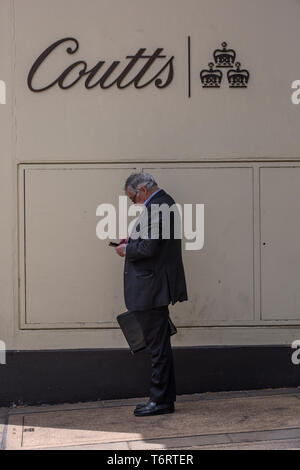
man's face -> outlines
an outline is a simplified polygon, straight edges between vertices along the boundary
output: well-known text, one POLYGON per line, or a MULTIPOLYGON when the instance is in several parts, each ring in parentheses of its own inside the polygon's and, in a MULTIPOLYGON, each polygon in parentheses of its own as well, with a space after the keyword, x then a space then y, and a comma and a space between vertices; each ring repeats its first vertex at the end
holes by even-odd
POLYGON ((145 187, 141 186, 137 191, 133 191, 131 188, 127 188, 126 190, 126 194, 131 201, 135 204, 142 204, 147 200, 149 191, 145 187))

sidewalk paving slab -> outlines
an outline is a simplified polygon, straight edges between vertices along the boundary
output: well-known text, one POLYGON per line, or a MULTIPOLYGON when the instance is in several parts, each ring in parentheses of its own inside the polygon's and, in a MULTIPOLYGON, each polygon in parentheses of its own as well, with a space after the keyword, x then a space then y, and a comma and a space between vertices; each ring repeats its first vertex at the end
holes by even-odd
MULTIPOLYGON (((3 411, 9 418, 5 442, 5 449, 10 450, 44 449, 79 450, 129 450, 152 449, 170 449, 175 450, 200 449, 264 448, 300 448, 300 389, 275 390, 211 393, 179 396, 175 405, 176 413, 149 417, 134 417, 133 411, 137 403, 148 402, 148 397, 125 400, 100 400, 96 402, 32 407, 18 407, 3 411)), ((2 432, 6 424, 2 418, 2 432)))
POLYGON ((82 445, 76 446, 77 445, 72 446, 67 446, 48 448, 50 447, 40 448, 39 447, 38 451, 48 451, 52 450, 57 451, 63 451, 67 450, 76 451, 88 450, 92 451, 99 450, 115 450, 113 451, 124 450, 129 451, 130 449, 128 442, 122 442, 111 443, 101 444, 82 445))
POLYGON ((236 444, 238 443, 220 445, 214 446, 216 445, 202 446, 190 447, 174 449, 175 450, 208 450, 300 450, 300 440, 283 440, 281 441, 267 441, 248 443, 244 443, 236 444))
POLYGON ((268 431, 259 431, 238 433, 226 434, 206 435, 192 436, 177 438, 171 438, 167 439, 129 442, 129 447, 134 450, 151 449, 161 449, 165 448, 172 449, 177 449, 182 448, 182 449, 199 447, 200 446, 222 444, 235 444, 251 442, 268 441, 278 441, 291 439, 300 440, 300 428, 294 428, 292 429, 287 429, 268 431))
POLYGON ((8 414, 8 409, 4 408, 0 408, 0 450, 3 450, 5 443, 4 444, 7 426, 8 414))

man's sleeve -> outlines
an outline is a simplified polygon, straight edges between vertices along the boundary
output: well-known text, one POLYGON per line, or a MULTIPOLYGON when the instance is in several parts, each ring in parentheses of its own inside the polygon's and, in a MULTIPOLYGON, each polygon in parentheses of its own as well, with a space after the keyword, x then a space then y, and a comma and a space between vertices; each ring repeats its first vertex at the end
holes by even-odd
POLYGON ((157 211, 152 211, 148 211, 148 217, 145 217, 144 222, 141 223, 140 234, 139 238, 130 240, 126 247, 126 258, 130 261, 136 261, 145 258, 149 258, 155 256, 158 248, 161 242, 160 237, 161 214, 157 211))
POLYGON ((135 240, 130 242, 127 246, 125 251, 126 257, 129 261, 136 261, 141 259, 155 256, 160 240, 142 239, 138 239, 140 240, 135 240))

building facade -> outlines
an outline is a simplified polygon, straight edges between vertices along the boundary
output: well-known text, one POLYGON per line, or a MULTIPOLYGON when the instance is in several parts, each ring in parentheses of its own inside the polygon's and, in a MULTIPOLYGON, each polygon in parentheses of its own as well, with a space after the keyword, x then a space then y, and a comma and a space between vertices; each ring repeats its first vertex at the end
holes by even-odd
POLYGON ((300 367, 292 362, 292 343, 300 338, 300 240, 299 236, 300 186, 300 108, 297 104, 300 75, 299 34, 300 4, 297 0, 163 0, 50 0, 0 0, 1 105, 0 212, 1 235, 0 254, 0 339, 6 345, 6 364, 0 365, 0 404, 53 402, 146 395, 150 366, 142 352, 132 358, 115 318, 125 310, 123 295, 123 261, 96 234, 98 205, 104 203, 118 204, 126 177, 133 171, 143 170, 155 175, 159 184, 181 204, 204 204, 204 244, 201 250, 183 250, 189 300, 169 309, 179 332, 173 339, 178 393, 300 385, 300 367))

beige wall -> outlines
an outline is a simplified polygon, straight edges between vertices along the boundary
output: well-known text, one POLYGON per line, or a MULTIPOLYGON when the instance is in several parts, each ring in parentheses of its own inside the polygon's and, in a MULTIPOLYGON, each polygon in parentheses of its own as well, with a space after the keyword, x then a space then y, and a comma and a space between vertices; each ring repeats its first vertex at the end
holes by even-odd
POLYGON ((6 105, 0 105, 0 140, 1 144, 0 159, 0 186, 1 190, 0 203, 0 225, 1 229, 0 242, 0 326, 0 335, 2 340, 13 342, 13 338, 17 330, 16 319, 17 286, 14 274, 14 269, 16 266, 16 211, 15 207, 16 197, 16 165, 14 149, 14 142, 15 136, 13 126, 13 110, 12 101, 13 85, 12 62, 11 60, 13 45, 11 41, 11 5, 9 1, 2 1, 0 4, 0 43, 1 65, 1 80, 4 80, 6 84, 8 100, 6 105))
POLYGON ((300 78, 299 33, 300 5, 297 0, 209 0, 124 1, 90 0, 0 0, 1 78, 7 85, 7 105, 0 105, 1 141, 0 179, 1 189, 0 209, 1 233, 0 256, 0 337, 12 349, 124 347, 125 343, 114 317, 125 308, 122 293, 122 263, 104 243, 96 239, 96 206, 102 202, 114 202, 121 191, 124 178, 135 168, 151 171, 163 187, 182 203, 205 203, 205 246, 200 252, 184 252, 190 302, 171 308, 172 315, 180 330, 172 344, 179 346, 218 344, 287 344, 299 337, 300 303, 297 281, 300 274, 298 228, 300 168, 299 151, 299 107, 291 103, 291 82, 300 78), (142 90, 133 89, 86 90, 82 81, 69 90, 54 88, 41 93, 32 93, 25 84, 29 68, 40 53, 53 42, 67 36, 75 37, 80 43, 79 51, 71 57, 61 47, 38 75, 41 83, 54 78, 75 60, 85 60, 91 69, 99 60, 119 60, 145 46, 149 51, 163 46, 168 56, 175 55, 175 77, 168 89, 158 90, 152 85, 142 90), (213 52, 225 39, 237 52, 237 58, 251 74, 248 90, 232 90, 225 85, 219 90, 203 90, 199 78, 200 69, 207 67, 213 52), (187 97, 187 35, 192 39, 192 98, 187 97))

